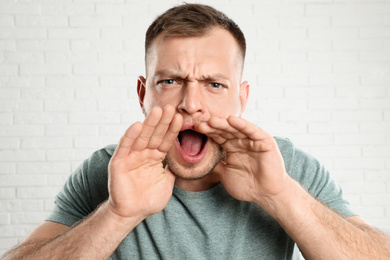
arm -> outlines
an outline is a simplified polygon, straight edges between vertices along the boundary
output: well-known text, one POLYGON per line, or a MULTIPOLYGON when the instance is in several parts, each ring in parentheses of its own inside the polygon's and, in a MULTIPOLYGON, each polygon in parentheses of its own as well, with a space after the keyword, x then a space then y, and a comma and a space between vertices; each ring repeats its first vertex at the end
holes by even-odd
POLYGON ((367 224, 364 220, 359 217, 353 217, 345 218, 315 199, 294 180, 290 180, 292 185, 282 193, 269 199, 268 213, 274 217, 298 245, 306 259, 389 259, 390 255, 390 237, 367 224))
POLYGON ((5 259, 106 259, 111 255, 128 233, 132 231, 143 219, 164 209, 172 194, 175 178, 172 172, 168 169, 164 169, 162 162, 181 128, 183 121, 181 115, 175 115, 175 110, 171 105, 163 109, 157 107, 153 108, 143 123, 138 122, 129 127, 125 134, 121 139, 115 152, 110 161, 108 168, 109 177, 108 182, 109 198, 88 217, 70 228, 66 226, 52 222, 46 222, 40 226, 22 243, 14 249, 4 255, 5 259))
POLYGON ((111 211, 107 202, 105 202, 93 213, 89 217, 70 228, 64 225, 52 222, 45 222, 37 228, 18 246, 4 255, 4 259, 106 259, 111 255, 122 240, 142 219, 138 217, 123 218, 118 216, 111 211))
POLYGON ((229 193, 237 199, 256 203, 269 213, 284 229, 300 247, 304 255, 310 259, 390 259, 390 237, 371 227, 358 217, 345 218, 336 213, 320 202, 315 199, 297 182, 288 175, 284 167, 283 159, 274 138, 256 126, 241 118, 229 117, 228 119, 212 118, 208 121, 197 125, 197 130, 207 135, 222 146, 226 153, 226 159, 217 165, 215 171, 220 174, 222 182, 229 193))

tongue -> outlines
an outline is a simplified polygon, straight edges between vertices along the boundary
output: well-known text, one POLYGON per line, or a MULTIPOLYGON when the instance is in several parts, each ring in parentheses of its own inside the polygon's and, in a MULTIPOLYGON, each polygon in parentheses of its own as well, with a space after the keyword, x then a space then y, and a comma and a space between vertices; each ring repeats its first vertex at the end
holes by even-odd
POLYGON ((196 132, 192 131, 185 131, 181 133, 181 147, 185 152, 186 153, 193 156, 199 154, 202 149, 203 142, 202 139, 202 135, 196 132))

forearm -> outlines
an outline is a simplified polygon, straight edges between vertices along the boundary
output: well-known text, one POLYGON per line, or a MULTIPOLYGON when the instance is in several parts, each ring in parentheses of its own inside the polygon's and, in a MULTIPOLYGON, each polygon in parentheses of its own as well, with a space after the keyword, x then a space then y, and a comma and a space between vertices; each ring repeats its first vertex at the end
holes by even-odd
POLYGON ((390 238, 383 233, 367 225, 363 225, 347 219, 341 216, 327 207, 327 206, 316 200, 308 193, 296 182, 293 180, 287 191, 274 198, 270 198, 262 205, 280 224, 298 245, 305 256, 309 259, 390 259, 390 238))
POLYGON ((120 243, 130 231, 143 219, 138 217, 124 219, 119 217, 109 210, 108 202, 106 202, 87 218, 66 231, 53 238, 35 241, 27 241, 21 244, 6 254, 3 259, 107 259, 113 253, 120 243))

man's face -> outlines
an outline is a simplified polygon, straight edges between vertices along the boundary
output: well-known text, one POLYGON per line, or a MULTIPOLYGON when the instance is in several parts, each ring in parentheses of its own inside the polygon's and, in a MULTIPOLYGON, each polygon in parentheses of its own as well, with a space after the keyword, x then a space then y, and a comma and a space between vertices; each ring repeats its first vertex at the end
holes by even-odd
POLYGON ((147 78, 140 77, 138 83, 138 92, 141 106, 145 114, 148 114, 152 107, 157 106, 164 108, 167 104, 172 104, 183 117, 184 123, 180 134, 167 155, 166 160, 171 170, 179 177, 185 179, 199 179, 208 175, 219 161, 223 158, 224 154, 220 146, 205 136, 194 131, 194 123, 201 121, 207 121, 212 117, 228 118, 230 115, 241 116, 246 104, 249 87, 246 81, 240 85, 242 66, 242 60, 237 43, 231 34, 225 29, 215 27, 207 35, 199 37, 166 37, 159 35, 154 41, 150 48, 146 65, 147 73, 147 78))

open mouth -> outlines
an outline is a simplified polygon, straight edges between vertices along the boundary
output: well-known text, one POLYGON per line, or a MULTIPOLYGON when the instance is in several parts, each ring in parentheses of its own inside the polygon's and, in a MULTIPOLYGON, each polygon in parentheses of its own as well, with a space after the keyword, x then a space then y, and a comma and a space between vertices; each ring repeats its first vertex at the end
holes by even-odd
POLYGON ((209 138, 205 135, 189 129, 183 131, 179 133, 178 137, 178 141, 180 145, 180 146, 185 154, 191 156, 195 156, 201 153, 208 139, 209 138))

